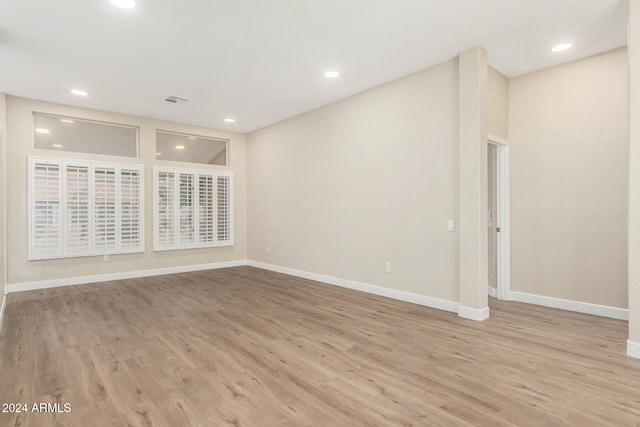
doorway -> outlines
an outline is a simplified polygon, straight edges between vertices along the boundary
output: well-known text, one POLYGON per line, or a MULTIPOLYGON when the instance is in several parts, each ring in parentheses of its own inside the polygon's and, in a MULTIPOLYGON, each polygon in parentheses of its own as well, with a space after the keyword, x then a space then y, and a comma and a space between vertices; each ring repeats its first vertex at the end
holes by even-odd
POLYGON ((498 137, 490 136, 488 140, 487 159, 487 168, 488 178, 487 182, 488 212, 487 220, 488 234, 488 295, 503 300, 510 300, 510 238, 509 163, 509 146, 507 141, 498 137))

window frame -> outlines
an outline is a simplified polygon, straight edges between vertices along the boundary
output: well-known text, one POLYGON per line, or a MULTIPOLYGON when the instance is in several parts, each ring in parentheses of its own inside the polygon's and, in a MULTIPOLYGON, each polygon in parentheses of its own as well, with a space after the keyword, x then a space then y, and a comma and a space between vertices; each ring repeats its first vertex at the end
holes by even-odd
POLYGON ((72 258, 133 253, 141 253, 145 251, 144 165, 138 164, 80 160, 52 157, 28 156, 28 212, 30 223, 28 227, 28 260, 33 261, 38 260, 72 258), (58 170, 57 176, 58 186, 57 202, 58 234, 58 247, 47 251, 38 251, 36 243, 38 235, 36 217, 37 211, 36 168, 40 165, 56 166, 58 170), (96 170, 113 170, 114 176, 113 186, 114 190, 113 198, 114 236, 115 241, 112 247, 99 248, 96 244, 96 170), (87 169, 86 185, 87 189, 86 204, 87 240, 86 247, 71 246, 67 244, 69 237, 69 226, 73 221, 75 212, 68 198, 69 168, 87 169), (137 228, 137 239, 124 239, 123 226, 123 208, 122 199, 124 191, 122 180, 123 174, 128 172, 137 175, 136 188, 137 202, 132 205, 134 215, 128 217, 129 233, 137 228), (124 245, 125 240, 135 243, 131 245, 124 245), (132 223, 138 227, 131 227, 132 223))
MULTIPOLYGON (((153 172, 153 198, 154 226, 153 235, 155 252, 178 250, 234 246, 233 199, 233 172, 198 168, 182 168, 154 165, 153 172), (173 202, 170 207, 172 215, 163 217, 171 220, 172 228, 166 235, 170 237, 170 243, 161 242, 160 235, 161 212, 167 212, 160 209, 160 173, 173 174, 172 183, 172 197, 173 202), (191 221, 193 240, 185 243, 181 243, 181 229, 180 206, 181 195, 180 188, 181 184, 180 175, 191 176, 192 192, 189 199, 192 217, 191 221), (220 178, 226 179, 226 203, 227 209, 225 217, 227 239, 219 240, 220 229, 219 227, 220 203, 218 182, 220 178), (214 183, 212 193, 212 208, 203 215, 200 210, 202 197, 201 186, 201 177, 210 177, 214 183), (201 221, 202 217, 213 218, 216 224, 212 228, 215 239, 211 241, 201 241, 201 221)), ((162 188, 170 188, 166 186, 162 188)))

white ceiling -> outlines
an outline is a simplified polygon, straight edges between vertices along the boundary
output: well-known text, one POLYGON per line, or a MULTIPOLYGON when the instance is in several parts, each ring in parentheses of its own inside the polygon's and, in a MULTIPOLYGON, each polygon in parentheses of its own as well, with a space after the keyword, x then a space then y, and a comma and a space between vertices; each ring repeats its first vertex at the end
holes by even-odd
POLYGON ((459 52, 481 44, 489 51, 489 62, 510 77, 626 45, 627 2, 623 0, 195 0, 138 0, 135 10, 117 9, 107 0, 0 0, 0 93, 242 132, 259 128, 455 57, 459 52), (572 40, 575 48, 559 55, 548 51, 553 44, 572 40), (172 104, 163 100, 171 94, 191 99, 187 104, 172 104), (73 87, 88 91, 90 96, 82 99, 68 93, 73 87), (340 71, 340 78, 329 80, 322 76, 328 69, 340 71), (237 123, 224 123, 224 117, 234 117, 237 123))

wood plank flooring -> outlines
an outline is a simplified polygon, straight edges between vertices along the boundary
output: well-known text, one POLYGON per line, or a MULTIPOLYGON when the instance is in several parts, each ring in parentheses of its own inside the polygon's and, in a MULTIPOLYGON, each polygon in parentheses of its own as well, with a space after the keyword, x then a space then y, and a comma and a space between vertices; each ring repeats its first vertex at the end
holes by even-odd
POLYGON ((491 301, 491 318, 484 322, 467 321, 449 313, 249 267, 232 268, 10 294, 0 338, 0 403, 47 403, 70 404, 70 412, 0 413, 0 426, 415 426, 513 425, 640 426, 640 361, 626 357, 627 322, 510 302, 491 301))

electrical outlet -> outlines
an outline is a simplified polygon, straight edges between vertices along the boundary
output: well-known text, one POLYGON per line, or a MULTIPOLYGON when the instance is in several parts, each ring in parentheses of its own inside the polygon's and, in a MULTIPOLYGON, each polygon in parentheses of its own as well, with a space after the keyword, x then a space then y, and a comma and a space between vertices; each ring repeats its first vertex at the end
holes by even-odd
POLYGON ((454 232, 455 230, 455 220, 448 220, 448 231, 450 232, 454 232))
POLYGON ((385 270, 387 273, 391 273, 391 263, 389 262, 388 261, 385 265, 385 270))
POLYGON ((103 261, 106 262, 108 262, 110 259, 109 255, 104 255, 103 257, 103 261))

